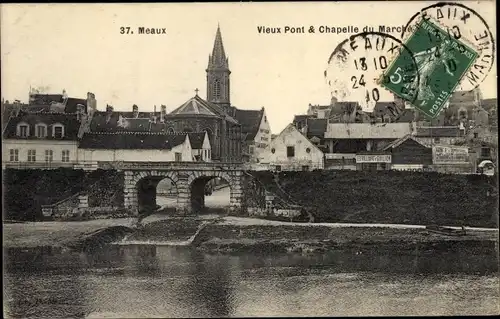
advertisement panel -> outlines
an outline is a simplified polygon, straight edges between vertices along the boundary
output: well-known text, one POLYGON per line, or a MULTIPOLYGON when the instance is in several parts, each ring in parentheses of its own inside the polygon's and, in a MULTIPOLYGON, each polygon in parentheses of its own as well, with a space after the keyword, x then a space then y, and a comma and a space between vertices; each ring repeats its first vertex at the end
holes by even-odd
POLYGON ((435 145, 433 148, 433 164, 463 164, 469 162, 469 155, 467 147, 449 146, 440 145, 440 146, 435 145))
POLYGON ((391 155, 384 154, 380 155, 370 154, 357 154, 356 157, 356 163, 391 163, 391 155))

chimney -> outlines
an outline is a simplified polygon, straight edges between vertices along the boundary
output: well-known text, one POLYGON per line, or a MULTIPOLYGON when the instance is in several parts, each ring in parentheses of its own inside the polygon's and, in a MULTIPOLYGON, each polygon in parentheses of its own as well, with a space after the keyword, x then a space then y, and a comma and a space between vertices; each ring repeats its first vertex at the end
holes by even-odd
POLYGON ((107 105, 106 108, 106 122, 108 123, 111 119, 111 118, 113 111, 113 106, 109 105, 107 105))
POLYGON ((96 103, 95 95, 93 93, 89 92, 87 94, 87 112, 92 112, 96 111, 97 108, 96 103))
POLYGON ((161 105, 160 118, 160 122, 163 123, 165 122, 166 111, 166 107, 165 105, 161 105))
POLYGON ((77 118, 78 121, 82 121, 83 117, 85 113, 85 106, 81 104, 77 104, 77 108, 76 112, 77 118))
POLYGON ((154 112, 152 112, 150 116, 150 122, 155 123, 156 123, 156 113, 154 112))
POLYGON ((135 103, 133 106, 133 118, 138 118, 139 114, 138 106, 135 103))

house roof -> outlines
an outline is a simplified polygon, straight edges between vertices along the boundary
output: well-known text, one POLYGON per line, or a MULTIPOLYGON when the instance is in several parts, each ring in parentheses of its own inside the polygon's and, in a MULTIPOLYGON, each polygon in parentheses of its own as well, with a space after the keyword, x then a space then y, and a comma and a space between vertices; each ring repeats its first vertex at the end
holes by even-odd
POLYGON ((86 99, 74 98, 68 98, 66 102, 64 111, 67 113, 75 113, 77 110, 77 105, 80 104, 84 106, 85 107, 84 110, 87 111, 87 101, 86 99))
POLYGON ((462 131, 458 126, 444 126, 440 127, 418 127, 415 136, 420 137, 459 137, 464 135, 462 131))
POLYGON ((310 118, 306 120, 307 126, 307 136, 310 137, 315 136, 323 138, 327 128, 328 123, 328 119, 322 119, 310 118))
POLYGON ((79 147, 86 149, 159 149, 157 150, 165 149, 169 150, 176 146, 181 145, 186 139, 187 133, 180 134, 148 133, 125 132, 105 133, 99 133, 94 132, 90 133, 85 133, 81 139, 79 147))
POLYGON ((385 124, 378 123, 374 124, 368 123, 329 123, 327 126, 327 130, 325 133, 325 138, 338 139, 398 139, 412 132, 412 126, 408 123, 383 123, 385 124))
POLYGON ((32 105, 49 105, 53 102, 62 103, 64 100, 63 94, 30 94, 30 99, 29 104, 32 105))
POLYGON ((78 140, 78 133, 80 126, 80 121, 77 120, 76 114, 45 112, 36 113, 21 111, 18 116, 12 117, 8 123, 4 133, 4 138, 17 138, 17 125, 21 123, 27 123, 29 127, 30 135, 27 139, 38 139, 34 134, 36 124, 47 124, 47 135, 46 139, 56 139, 52 137, 52 124, 62 124, 64 127, 64 135, 62 140, 78 140))
POLYGON ((411 134, 408 134, 403 137, 393 141, 381 149, 384 151, 394 148, 398 147, 399 146, 405 142, 409 140, 410 140, 421 145, 425 147, 425 146, 414 139, 411 134))
POLYGON ((206 133, 207 132, 199 132, 195 133, 188 133, 188 134, 192 149, 202 149, 204 140, 206 133))
POLYGON ((258 110, 245 110, 234 108, 234 116, 241 125, 242 133, 246 135, 246 140, 253 140, 258 132, 259 130, 261 121, 264 114, 264 109, 258 110))
MULTIPOLYGON (((128 115, 128 112, 114 112, 110 113, 99 111, 94 113, 90 126, 90 130, 93 132, 116 132, 123 131, 146 132, 150 132, 151 125, 149 116, 147 117, 132 118, 128 118, 123 115, 128 115)), ((143 113, 144 115, 147 113, 143 113)))

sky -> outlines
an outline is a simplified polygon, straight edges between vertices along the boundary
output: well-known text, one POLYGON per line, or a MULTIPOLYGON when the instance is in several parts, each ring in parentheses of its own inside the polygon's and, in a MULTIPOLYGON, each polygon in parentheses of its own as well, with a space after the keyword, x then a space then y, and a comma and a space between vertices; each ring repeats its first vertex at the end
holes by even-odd
MULTIPOLYGON (((273 133, 278 133, 293 120, 294 114, 305 114, 309 104, 330 104, 331 90, 324 78, 328 58, 337 45, 353 33, 330 34, 307 33, 309 26, 354 26, 360 28, 379 25, 400 26, 406 24, 413 14, 431 3, 422 1, 400 2, 393 1, 379 2, 239 3, 101 4, 9 4, 0 6, 1 36, 1 96, 7 100, 27 101, 30 87, 44 87, 47 93, 61 93, 64 88, 69 96, 85 98, 87 92, 95 93, 99 110, 104 110, 107 104, 113 105, 115 110, 132 111, 132 104, 137 104, 140 111, 153 111, 154 106, 167 105, 167 111, 171 111, 195 95, 195 89, 199 89, 199 96, 206 98, 206 69, 218 23, 220 28, 231 71, 231 103, 240 109, 259 109, 264 106, 273 133), (138 27, 165 28, 166 34, 138 34, 138 27), (258 26, 283 28, 281 34, 259 34, 258 26), (284 26, 305 27, 305 34, 283 34, 284 26), (120 34, 120 27, 129 27, 135 34, 120 34)), ((484 0, 464 3, 480 13, 490 26, 496 40, 495 1, 484 0)), ((496 97, 496 64, 480 87, 484 97, 496 97)), ((380 100, 391 100, 391 96, 383 92, 380 100)))

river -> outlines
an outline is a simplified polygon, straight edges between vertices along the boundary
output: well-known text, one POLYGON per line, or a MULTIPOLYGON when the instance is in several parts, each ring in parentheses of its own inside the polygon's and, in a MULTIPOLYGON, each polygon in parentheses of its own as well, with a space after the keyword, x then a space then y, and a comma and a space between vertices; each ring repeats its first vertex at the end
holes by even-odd
POLYGON ((4 313, 6 317, 29 318, 140 318, 169 317, 299 316, 387 316, 410 315, 467 315, 498 314, 499 291, 498 264, 495 256, 464 256, 459 253, 436 255, 423 253, 418 258, 410 254, 386 253, 358 253, 334 251, 324 254, 307 255, 297 254, 259 254, 221 255, 203 253, 188 247, 126 245, 109 247, 102 251, 90 254, 33 249, 11 249, 4 252, 6 267, 4 278, 4 313))

